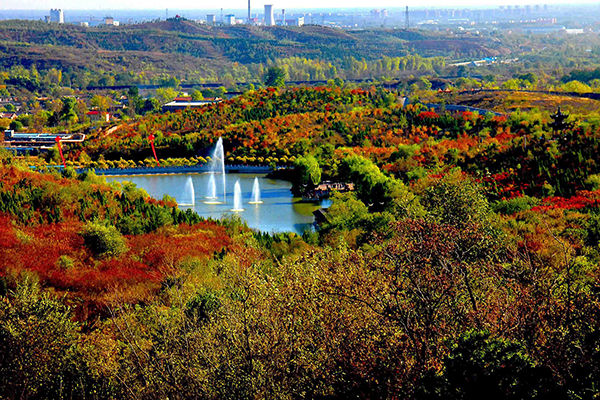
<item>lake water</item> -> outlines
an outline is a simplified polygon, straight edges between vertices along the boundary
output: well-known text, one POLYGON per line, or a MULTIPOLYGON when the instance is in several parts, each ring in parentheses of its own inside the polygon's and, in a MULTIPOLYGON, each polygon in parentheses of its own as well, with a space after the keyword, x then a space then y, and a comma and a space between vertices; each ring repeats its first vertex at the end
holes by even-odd
MULTIPOLYGON (((290 192, 291 184, 285 181, 268 179, 263 175, 228 173, 226 177, 226 204, 206 204, 208 193, 210 174, 205 174, 115 176, 106 176, 107 181, 132 182, 147 191, 150 196, 160 199, 166 194, 176 199, 181 209, 192 208, 201 216, 208 218, 218 219, 224 215, 237 213, 244 219, 251 228, 267 232, 281 232, 290 231, 300 234, 307 229, 311 229, 314 220, 313 211, 326 204, 303 203, 300 198, 294 198, 290 192), (239 180, 242 193, 242 212, 233 212, 234 184, 239 180), (259 181, 262 204, 247 204, 251 200, 252 188, 255 176, 259 181), (191 192, 188 181, 191 177, 195 193, 193 206, 188 206, 191 202, 191 192)), ((222 175, 215 174, 218 201, 223 202, 222 175)))

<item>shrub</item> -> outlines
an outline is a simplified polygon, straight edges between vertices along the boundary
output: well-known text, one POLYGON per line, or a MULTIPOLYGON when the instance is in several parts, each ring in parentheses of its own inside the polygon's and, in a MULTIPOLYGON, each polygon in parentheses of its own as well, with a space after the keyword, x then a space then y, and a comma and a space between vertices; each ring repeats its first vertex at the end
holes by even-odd
POLYGON ((510 199, 505 200, 501 200, 497 202, 493 205, 493 210, 496 212, 508 215, 514 214, 521 211, 525 211, 530 209, 538 204, 538 199, 528 196, 523 196, 521 197, 517 197, 510 199))
POLYGON ((74 266, 74 262, 73 258, 67 255, 61 255, 58 259, 56 263, 57 267, 61 269, 67 270, 72 268, 74 266))
POLYGON ((89 222, 85 226, 82 232, 80 233, 84 240, 86 245, 92 252, 98 256, 105 258, 117 257, 126 252, 127 248, 126 243, 124 238, 114 226, 106 226, 93 222, 89 222))

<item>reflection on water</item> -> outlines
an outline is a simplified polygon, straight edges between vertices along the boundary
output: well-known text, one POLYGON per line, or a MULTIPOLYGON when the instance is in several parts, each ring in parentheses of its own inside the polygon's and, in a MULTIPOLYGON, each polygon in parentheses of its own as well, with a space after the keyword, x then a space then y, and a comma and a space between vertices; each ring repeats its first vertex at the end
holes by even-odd
MULTIPOLYGON (((187 180, 191 176, 195 194, 195 205, 190 207, 181 206, 182 209, 192 208, 202 217, 218 219, 225 214, 232 214, 234 185, 239 178, 242 194, 242 206, 245 211, 238 213, 248 224, 252 228, 268 232, 292 231, 300 234, 306 229, 310 228, 314 220, 313 213, 320 205, 302 202, 300 198, 293 198, 290 191, 291 184, 285 181, 266 179, 265 175, 243 174, 232 174, 227 174, 226 186, 227 204, 205 204, 206 198, 210 195, 209 174, 175 175, 117 176, 106 177, 108 181, 129 181, 144 189, 154 198, 162 199, 165 194, 175 198, 179 203, 189 203, 191 192, 186 187, 187 180), (258 177, 263 204, 247 204, 251 199, 253 180, 258 177)), ((217 195, 222 202, 223 194, 222 180, 217 179, 216 189, 217 195)))

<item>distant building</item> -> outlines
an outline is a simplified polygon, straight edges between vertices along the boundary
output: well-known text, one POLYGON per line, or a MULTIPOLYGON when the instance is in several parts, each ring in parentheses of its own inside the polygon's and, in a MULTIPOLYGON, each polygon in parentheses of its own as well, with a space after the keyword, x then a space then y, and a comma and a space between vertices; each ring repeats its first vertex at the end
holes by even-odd
POLYGON ((275 25, 275 21, 273 13, 273 5, 264 5, 264 11, 265 25, 267 26, 271 26, 275 25))
POLYGON ((17 118, 17 114, 14 112, 0 112, 0 119, 8 119, 13 120, 17 118))
POLYGON ((299 18, 290 19, 286 19, 285 21, 285 25, 290 26, 303 26, 304 24, 304 17, 297 17, 299 18))
POLYGON ((119 21, 115 21, 113 17, 111 16, 106 16, 104 20, 105 24, 105 25, 110 26, 119 26, 119 21))
POLYGON ((216 18, 215 14, 207 14, 206 17, 206 21, 208 25, 215 25, 216 23, 216 18))
POLYGON ((83 142, 85 139, 85 134, 79 133, 59 133, 55 134, 45 133, 15 133, 14 130, 4 130, 4 138, 5 146, 19 150, 19 148, 42 150, 47 150, 55 145, 57 136, 62 142, 66 143, 83 142))
POLYGON ((89 27, 89 22, 87 22, 83 21, 85 22, 80 22, 80 26, 85 27, 89 27))
POLYGON ((104 112, 96 110, 93 110, 86 113, 86 114, 90 119, 90 121, 95 122, 110 122, 111 116, 111 114, 107 112, 104 112))
POLYGON ((64 13, 62 9, 51 9, 50 12, 49 18, 49 22, 54 23, 64 24, 64 13))
POLYGON ((236 23, 235 15, 231 14, 227 14, 229 15, 225 15, 224 20, 224 25, 235 25, 236 23))
POLYGON ((191 97, 178 97, 172 101, 163 105, 161 110, 164 112, 182 110, 188 108, 196 108, 201 107, 207 105, 219 103, 224 99, 220 98, 206 98, 202 100, 197 101, 193 101, 191 97))
POLYGON ((584 29, 564 29, 564 31, 566 34, 573 35, 577 35, 582 34, 584 33, 584 29))

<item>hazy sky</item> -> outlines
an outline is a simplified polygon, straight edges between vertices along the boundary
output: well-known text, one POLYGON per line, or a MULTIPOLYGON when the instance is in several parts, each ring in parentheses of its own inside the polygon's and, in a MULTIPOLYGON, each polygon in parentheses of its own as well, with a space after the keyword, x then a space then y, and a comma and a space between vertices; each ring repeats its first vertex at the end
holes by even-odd
MULTIPOLYGON (((16 10, 33 9, 44 10, 52 8, 61 8, 66 11, 70 9, 99 10, 142 9, 155 9, 176 8, 180 10, 185 9, 217 9, 222 7, 226 9, 242 9, 247 8, 247 0, 227 0, 213 1, 179 0, 175 2, 160 0, 105 0, 101 1, 81 0, 0 0, 0 13, 4 10, 16 10)), ((274 4, 276 8, 298 9, 315 8, 347 8, 402 7, 407 6, 415 8, 430 7, 437 7, 482 6, 482 0, 408 0, 401 2, 386 0, 373 0, 369 1, 353 0, 260 0, 252 0, 252 8, 258 12, 264 4, 274 4)), ((485 8, 492 8, 499 5, 571 4, 563 0, 530 1, 524 0, 495 0, 485 8)), ((578 4, 599 4, 599 0, 577 0, 578 4)))

